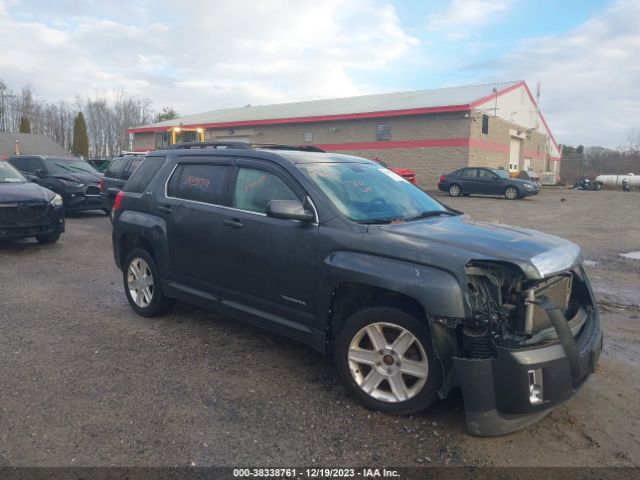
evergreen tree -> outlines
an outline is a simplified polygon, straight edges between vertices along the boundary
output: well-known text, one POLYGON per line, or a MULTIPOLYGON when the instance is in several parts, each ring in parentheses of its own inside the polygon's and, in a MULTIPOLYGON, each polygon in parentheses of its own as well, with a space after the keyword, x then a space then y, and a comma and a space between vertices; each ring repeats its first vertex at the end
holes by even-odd
POLYGON ((179 115, 172 106, 164 106, 161 112, 157 114, 154 118, 154 123, 175 119, 179 117, 179 115))
POLYGON ((87 128, 86 123, 82 112, 79 112, 74 121, 73 135, 72 154, 76 156, 81 156, 84 158, 88 158, 88 149, 89 151, 87 128))
POLYGON ((21 116, 19 128, 19 133, 31 133, 31 128, 29 119, 25 116, 21 116))

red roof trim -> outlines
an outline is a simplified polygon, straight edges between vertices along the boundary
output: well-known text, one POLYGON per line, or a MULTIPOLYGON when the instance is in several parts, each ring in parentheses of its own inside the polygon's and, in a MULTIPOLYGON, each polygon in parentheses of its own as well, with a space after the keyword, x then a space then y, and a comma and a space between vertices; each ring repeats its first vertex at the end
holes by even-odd
POLYGON ((527 94, 532 102, 536 108, 541 119, 550 137, 553 142, 555 147, 560 151, 559 146, 554 137, 548 125, 544 116, 541 112, 538 105, 525 81, 521 81, 514 85, 491 95, 482 98, 478 100, 471 103, 470 106, 471 108, 475 108, 480 105, 495 98, 503 95, 517 89, 517 88, 524 87, 527 94))
POLYGON ((471 108, 475 108, 481 104, 494 99, 505 94, 517 89, 521 86, 527 84, 523 81, 518 83, 492 94, 475 101, 470 104, 471 108))
MULTIPOLYGON (((328 115, 288 118, 256 120, 210 123, 178 125, 187 128, 224 128, 248 126, 319 122, 379 118, 399 116, 416 115, 464 111, 470 110, 470 105, 460 105, 436 107, 392 110, 347 114, 328 115)), ((128 129, 128 133, 159 132, 164 132, 173 126, 165 126, 163 127, 141 127, 128 129)))

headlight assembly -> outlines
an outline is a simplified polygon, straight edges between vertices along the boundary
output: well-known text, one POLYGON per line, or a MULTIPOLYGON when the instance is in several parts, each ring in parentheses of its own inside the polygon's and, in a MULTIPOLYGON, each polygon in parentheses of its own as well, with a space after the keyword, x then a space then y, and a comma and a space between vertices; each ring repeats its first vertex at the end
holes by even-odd
POLYGON ((77 182, 65 179, 60 179, 60 181, 64 184, 68 186, 73 187, 79 188, 84 186, 84 184, 82 183, 77 182))
POLYGON ((63 201, 62 197, 58 194, 55 194, 53 198, 49 203, 54 207, 59 207, 63 205, 63 201))

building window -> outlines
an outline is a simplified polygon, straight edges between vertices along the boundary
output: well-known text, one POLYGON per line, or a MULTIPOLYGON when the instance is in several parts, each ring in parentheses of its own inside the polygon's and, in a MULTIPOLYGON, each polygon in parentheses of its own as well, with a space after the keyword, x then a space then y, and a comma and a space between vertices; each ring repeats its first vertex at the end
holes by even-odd
POLYGON ((313 142, 313 133, 311 132, 304 132, 304 142, 313 142))
POLYGON ((387 141, 391 140, 391 126, 389 125, 377 125, 376 128, 376 140, 379 141, 387 141))
POLYGON ((483 114, 482 119, 482 133, 484 134, 488 134, 489 130, 489 116, 485 114, 483 114))

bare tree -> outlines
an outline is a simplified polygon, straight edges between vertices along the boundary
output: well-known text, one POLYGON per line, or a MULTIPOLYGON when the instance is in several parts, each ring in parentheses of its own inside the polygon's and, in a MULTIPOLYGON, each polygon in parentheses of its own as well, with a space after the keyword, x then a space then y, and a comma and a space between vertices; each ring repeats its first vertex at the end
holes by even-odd
POLYGON ((45 134, 67 149, 71 150, 73 135, 73 122, 78 112, 82 111, 85 117, 89 139, 89 157, 107 157, 117 155, 120 151, 128 149, 129 139, 127 130, 133 127, 150 123, 153 119, 152 102, 147 98, 139 99, 127 96, 122 91, 116 93, 113 101, 105 98, 83 99, 78 96, 73 104, 63 101, 56 103, 49 103, 38 99, 34 91, 28 86, 21 89, 19 93, 14 93, 4 82, 0 81, 0 131, 18 132, 21 118, 28 118, 33 133, 45 134))

